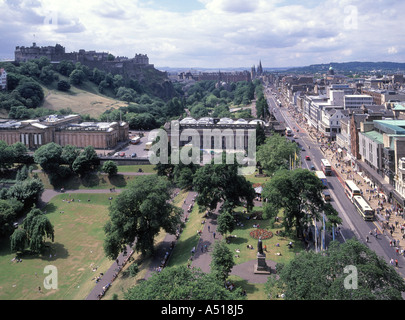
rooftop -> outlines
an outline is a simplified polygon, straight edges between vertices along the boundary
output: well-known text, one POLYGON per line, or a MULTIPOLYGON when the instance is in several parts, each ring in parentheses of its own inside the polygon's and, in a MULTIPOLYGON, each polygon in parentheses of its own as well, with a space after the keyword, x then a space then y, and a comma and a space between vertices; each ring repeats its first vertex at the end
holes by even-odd
POLYGON ((374 123, 375 128, 379 130, 380 132, 384 132, 388 134, 401 135, 405 135, 405 120, 375 120, 374 123))
POLYGON ((368 132, 363 132, 362 134, 368 138, 380 144, 383 144, 383 135, 380 133, 376 131, 370 131, 368 132))

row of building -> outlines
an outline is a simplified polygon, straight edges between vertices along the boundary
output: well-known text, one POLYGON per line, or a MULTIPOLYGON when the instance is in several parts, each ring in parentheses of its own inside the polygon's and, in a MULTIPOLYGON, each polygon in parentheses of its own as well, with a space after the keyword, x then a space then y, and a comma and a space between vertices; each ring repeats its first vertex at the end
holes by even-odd
POLYGON ((290 105, 294 107, 300 118, 313 128, 319 138, 331 141, 336 141, 338 156, 349 164, 355 169, 365 173, 371 181, 388 195, 393 202, 403 208, 405 207, 405 104, 404 75, 397 74, 378 78, 373 77, 355 80, 346 78, 342 76, 336 77, 330 71, 324 79, 316 79, 306 76, 277 76, 277 83, 281 93, 290 105))

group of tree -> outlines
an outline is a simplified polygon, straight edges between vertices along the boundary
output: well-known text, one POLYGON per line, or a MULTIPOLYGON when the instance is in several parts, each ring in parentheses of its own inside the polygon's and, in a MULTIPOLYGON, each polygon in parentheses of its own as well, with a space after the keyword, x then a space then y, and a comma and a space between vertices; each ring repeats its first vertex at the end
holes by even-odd
POLYGON ((15 229, 14 223, 37 204, 44 190, 44 186, 41 180, 36 177, 30 177, 28 166, 23 164, 17 171, 14 184, 8 188, 2 188, 0 191, 0 237, 8 236, 12 234, 15 229))
POLYGON ((120 121, 120 120, 128 122, 131 129, 138 130, 151 130, 160 127, 172 119, 178 119, 184 112, 184 106, 181 99, 176 97, 166 102, 161 99, 156 97, 152 97, 145 93, 137 98, 126 107, 121 107, 118 109, 111 109, 104 112, 99 119, 101 121, 120 121))
POLYGON ((47 173, 50 179, 51 183, 55 183, 58 179, 68 177, 69 175, 76 174, 82 176, 93 171, 99 164, 99 159, 93 146, 87 146, 82 150, 79 148, 71 145, 67 145, 63 147, 55 143, 50 143, 45 145, 44 145, 37 149, 34 154, 34 159, 35 163, 39 164, 44 172, 47 173))
POLYGON ((256 88, 260 86, 260 81, 256 80, 252 82, 243 81, 230 83, 230 84, 219 84, 215 81, 199 81, 190 87, 186 86, 182 87, 182 91, 186 95, 185 104, 193 118, 199 118, 209 116, 221 118, 222 117, 228 117, 249 118, 252 116, 250 110, 245 110, 235 114, 230 113, 230 106, 246 106, 250 104, 255 97, 256 88))
POLYGON ((306 169, 297 169, 293 170, 279 170, 273 176, 264 186, 262 196, 266 201, 263 206, 265 217, 270 218, 274 218, 279 215, 280 210, 283 210, 283 214, 282 225, 287 233, 296 232, 297 238, 304 239, 304 232, 315 221, 322 221, 324 213, 327 219, 327 225, 328 229, 341 223, 341 219, 336 211, 330 203, 325 203, 322 196, 323 186, 318 177, 312 172, 306 169))
POLYGON ((170 203, 173 192, 172 184, 165 178, 154 175, 150 176, 142 176, 137 179, 124 191, 117 196, 110 208, 110 219, 105 226, 106 238, 104 242, 104 249, 107 256, 112 259, 116 258, 120 252, 126 250, 126 246, 131 245, 135 240, 135 250, 144 254, 150 253, 154 251, 154 238, 163 230, 174 235, 178 227, 182 225, 181 218, 182 210, 170 203))
POLYGON ((283 296, 285 300, 402 300, 402 294, 405 290, 405 282, 395 269, 365 245, 354 239, 350 239, 343 243, 335 241, 330 244, 327 251, 318 252, 310 251, 305 251, 296 256, 290 263, 277 265, 277 278, 273 275, 269 277, 264 289, 271 300, 283 296))
POLYGON ((20 164, 26 164, 28 163, 33 159, 29 156, 28 151, 26 146, 20 142, 10 145, 9 145, 4 141, 0 139, 0 171, 3 171, 9 169, 17 163, 20 164))
POLYGON ((227 245, 223 241, 215 243, 212 254, 213 258, 211 265, 211 271, 208 273, 203 272, 199 269, 195 268, 189 268, 185 266, 171 267, 166 267, 159 273, 154 273, 150 278, 127 290, 124 294, 125 300, 223 300, 244 300, 245 296, 241 288, 236 288, 232 290, 227 289, 224 285, 234 264, 233 256, 227 245))

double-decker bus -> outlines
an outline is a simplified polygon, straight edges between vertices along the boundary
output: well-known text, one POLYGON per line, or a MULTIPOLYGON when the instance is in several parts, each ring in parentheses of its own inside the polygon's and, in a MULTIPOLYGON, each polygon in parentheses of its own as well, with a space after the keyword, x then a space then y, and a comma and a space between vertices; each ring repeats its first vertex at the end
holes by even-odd
POLYGON ((327 176, 331 176, 332 174, 332 169, 331 165, 327 159, 321 159, 321 168, 325 175, 327 176))
POLYGON ((356 195, 356 196, 353 197, 353 203, 355 206, 358 212, 362 217, 365 221, 373 221, 374 219, 374 209, 372 209, 365 199, 361 196, 356 195))
POLYGON ((356 196, 361 196, 361 192, 360 190, 355 183, 351 180, 345 180, 345 191, 350 200, 353 202, 353 197, 356 196))
POLYGON ((292 132, 291 128, 288 127, 287 126, 285 131, 287 136, 292 136, 293 132, 292 132))

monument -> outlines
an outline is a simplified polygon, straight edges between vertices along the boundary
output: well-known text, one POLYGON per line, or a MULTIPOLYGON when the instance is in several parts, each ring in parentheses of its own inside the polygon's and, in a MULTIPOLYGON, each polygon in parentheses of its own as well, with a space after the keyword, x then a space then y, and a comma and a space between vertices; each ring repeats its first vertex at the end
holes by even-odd
POLYGON ((263 249, 261 237, 259 237, 258 244, 257 260, 257 264, 254 265, 254 273, 259 274, 269 274, 271 273, 271 269, 267 264, 265 260, 266 259, 266 255, 263 251, 263 249))

